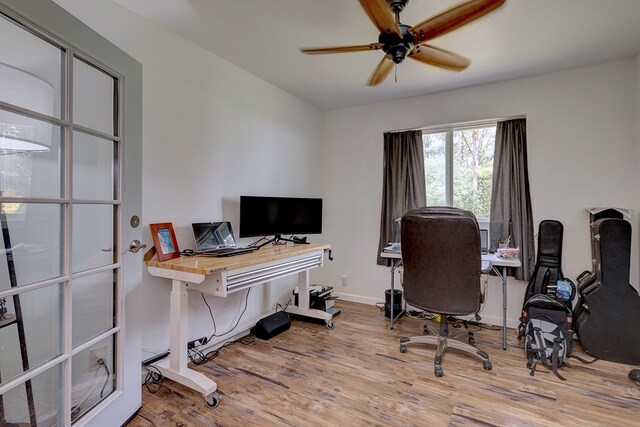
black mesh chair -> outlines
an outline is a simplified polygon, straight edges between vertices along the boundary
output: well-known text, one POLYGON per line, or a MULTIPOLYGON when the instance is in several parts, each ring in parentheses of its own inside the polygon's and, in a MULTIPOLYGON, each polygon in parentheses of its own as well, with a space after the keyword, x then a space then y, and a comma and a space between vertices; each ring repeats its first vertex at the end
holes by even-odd
POLYGON ((402 217, 401 228, 402 255, 404 271, 403 287, 407 303, 417 308, 440 315, 440 329, 427 325, 428 334, 419 336, 402 338, 400 348, 403 353, 407 351, 407 345, 415 343, 436 345, 435 366, 435 374, 438 378, 444 374, 441 365, 444 351, 449 347, 468 353, 482 360, 484 369, 489 371, 492 367, 488 354, 475 348, 472 344, 473 337, 468 330, 451 336, 448 332, 447 316, 454 316, 474 314, 480 310, 482 298, 481 287, 481 261, 479 229, 476 218, 471 212, 447 207, 431 207, 410 210, 402 217), (458 341, 463 337, 467 342, 458 341))

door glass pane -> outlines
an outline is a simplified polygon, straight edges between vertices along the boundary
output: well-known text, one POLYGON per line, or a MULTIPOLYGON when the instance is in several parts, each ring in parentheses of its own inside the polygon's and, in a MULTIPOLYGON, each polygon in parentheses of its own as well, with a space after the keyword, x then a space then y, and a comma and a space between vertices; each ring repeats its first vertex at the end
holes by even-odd
POLYGON ((114 209, 113 205, 77 204, 73 207, 72 252, 72 272, 77 272, 110 264, 114 262, 114 209))
POLYGON ((0 195, 8 197, 28 197, 57 198, 61 196, 62 187, 61 174, 63 153, 60 148, 62 130, 59 126, 36 120, 0 109, 0 195))
POLYGON ((29 368, 34 368, 61 354, 62 350, 61 328, 63 303, 63 285, 53 285, 32 291, 23 293, 17 297, 8 297, 4 299, 4 304, 7 310, 4 320, 0 320, 0 365, 1 383, 5 383, 21 374, 25 371, 22 359, 22 350, 27 357, 29 368), (20 342, 18 332, 20 326, 24 330, 25 342, 20 342), (20 308, 19 313, 16 309, 16 305, 20 308))
POLYGON ((73 190, 74 198, 79 199, 102 200, 114 200, 114 142, 78 132, 74 132, 73 147, 73 190))
POLYGON ((72 357, 72 419, 76 420, 109 395, 115 390, 116 367, 115 362, 115 334, 72 357))
POLYGON ((453 132, 453 206, 471 211, 479 218, 489 218, 490 211, 493 165, 495 141, 495 127, 458 130, 453 132))
POLYGON ((34 377, 30 383, 31 393, 27 392, 27 388, 24 383, 5 392, 2 396, 4 407, 4 415, 6 424, 1 425, 15 426, 32 425, 30 421, 29 400, 29 395, 32 396, 31 402, 35 413, 36 422, 38 427, 43 427, 62 426, 63 422, 62 415, 59 408, 61 397, 62 387, 60 387, 62 377, 61 373, 62 369, 61 365, 57 365, 34 377))
POLYGON ((424 163, 427 205, 432 206, 442 206, 446 205, 446 133, 423 134, 424 163))
POLYGON ((0 14, 0 71, 0 99, 5 102, 43 114, 60 118, 62 66, 64 62, 64 53, 57 47, 30 33, 0 14))
POLYGON ((115 291, 115 271, 107 271, 72 280, 72 314, 73 346, 76 346, 112 328, 115 322, 115 307, 114 303, 115 291))
POLYGON ((73 105, 74 123, 105 133, 112 135, 114 132, 114 79, 107 74, 74 57, 73 90, 73 105))
MULTIPOLYGON (((61 276, 63 243, 62 206, 55 204, 21 203, 17 204, 0 203, 0 208, 4 210, 7 220, 7 227, 6 234, 9 238, 11 244, 10 248, 13 256, 13 266, 15 270, 15 281, 18 286, 61 276)), ((4 239, 0 243, 0 290, 8 289, 12 284, 12 279, 9 275, 9 261, 7 257, 7 250, 4 239)))

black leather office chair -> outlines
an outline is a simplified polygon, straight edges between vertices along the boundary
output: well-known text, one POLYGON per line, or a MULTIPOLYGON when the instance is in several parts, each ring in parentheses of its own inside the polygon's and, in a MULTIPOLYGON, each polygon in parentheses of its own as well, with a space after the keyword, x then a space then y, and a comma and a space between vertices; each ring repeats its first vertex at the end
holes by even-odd
POLYGON ((404 269, 404 280, 403 285, 406 303, 432 313, 441 314, 439 331, 431 325, 426 326, 430 334, 400 339, 400 351, 404 353, 409 343, 420 343, 438 345, 434 361, 435 367, 435 374, 438 378, 444 374, 441 365, 444 351, 449 347, 474 355, 482 360, 484 369, 490 370, 492 366, 487 353, 479 350, 470 344, 456 340, 462 337, 470 343, 474 341, 468 330, 449 337, 447 319, 448 315, 465 315, 477 313, 481 306, 481 262, 479 229, 476 218, 471 212, 449 207, 430 207, 411 210, 403 215, 401 225, 402 256, 404 269))

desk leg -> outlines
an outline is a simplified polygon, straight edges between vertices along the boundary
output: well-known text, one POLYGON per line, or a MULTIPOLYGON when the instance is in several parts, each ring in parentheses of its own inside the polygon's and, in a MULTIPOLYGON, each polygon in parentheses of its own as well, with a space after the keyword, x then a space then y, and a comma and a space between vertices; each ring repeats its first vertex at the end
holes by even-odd
POLYGON ((507 267, 503 265, 501 278, 502 280, 503 306, 503 350, 507 350, 507 290, 507 267))
POLYGON ((309 273, 309 269, 298 273, 298 306, 290 304, 287 308, 286 311, 293 314, 324 320, 327 327, 332 327, 332 315, 324 311, 310 308, 309 291, 310 284, 309 273))
POLYGON ((495 266, 493 266, 493 270, 496 274, 501 280, 502 284, 503 308, 503 350, 507 350, 507 267, 503 266, 501 271, 495 266))
POLYGON ((394 297, 395 271, 397 266, 397 262, 395 260, 392 262, 391 271, 391 278, 390 289, 391 293, 390 298, 390 329, 393 329, 394 319, 394 297))
POLYGON ((216 406, 219 399, 216 394, 217 384, 212 380, 203 374, 187 367, 188 357, 187 358, 188 326, 188 294, 185 282, 177 280, 172 280, 172 291, 170 297, 170 322, 171 326, 170 341, 170 354, 168 364, 166 360, 160 362, 156 365, 162 374, 166 377, 201 393, 208 400, 214 400, 209 406, 216 406))
MULTIPOLYGON (((393 329, 394 325, 394 321, 396 320, 404 314, 405 310, 401 308, 400 312, 394 315, 395 295, 394 291, 395 289, 395 272, 397 268, 400 264, 402 260, 393 260, 391 268, 391 284, 390 289, 391 293, 390 298, 390 329, 393 329)), ((400 306, 402 306, 402 298, 400 298, 400 306)))

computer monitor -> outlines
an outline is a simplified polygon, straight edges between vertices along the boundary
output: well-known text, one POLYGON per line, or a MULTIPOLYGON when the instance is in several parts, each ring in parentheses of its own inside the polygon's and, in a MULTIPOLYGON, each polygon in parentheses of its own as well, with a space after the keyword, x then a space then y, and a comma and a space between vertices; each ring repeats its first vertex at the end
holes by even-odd
POLYGON ((256 237, 304 234, 322 234, 322 199, 315 198, 272 197, 256 196, 240 196, 240 237, 256 237))
POLYGON ((483 254, 487 254, 489 250, 489 246, 488 231, 487 229, 480 229, 480 239, 481 253, 483 254))

